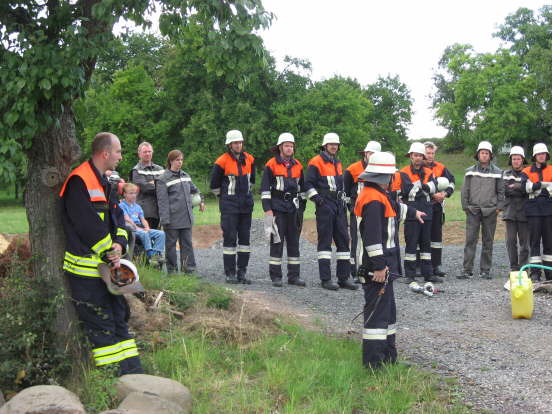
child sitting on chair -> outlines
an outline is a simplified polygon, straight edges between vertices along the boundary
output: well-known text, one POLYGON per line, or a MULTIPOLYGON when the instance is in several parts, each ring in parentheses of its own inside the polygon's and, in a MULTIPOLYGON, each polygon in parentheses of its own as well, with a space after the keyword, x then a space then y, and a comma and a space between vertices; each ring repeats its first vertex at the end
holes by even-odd
POLYGON ((123 195, 124 199, 119 204, 124 213, 125 223, 128 228, 135 232, 136 236, 141 242, 145 249, 148 262, 154 261, 160 264, 162 261, 162 257, 165 246, 165 234, 162 230, 150 229, 142 208, 136 201, 139 187, 131 183, 126 183, 123 187, 123 195))

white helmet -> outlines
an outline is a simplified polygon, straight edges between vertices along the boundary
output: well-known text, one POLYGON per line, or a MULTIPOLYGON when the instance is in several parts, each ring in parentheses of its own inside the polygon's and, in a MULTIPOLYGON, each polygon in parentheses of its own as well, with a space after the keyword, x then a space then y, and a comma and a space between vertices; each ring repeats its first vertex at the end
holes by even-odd
POLYGON ((98 271, 106 285, 107 289, 114 295, 130 294, 131 293, 143 292, 144 289, 139 280, 139 275, 136 266, 128 260, 124 259, 120 259, 120 269, 112 269, 108 264, 102 263, 98 264, 98 271))
POLYGON ((419 142, 415 142, 413 143, 412 143, 408 152, 408 153, 404 156, 409 157, 411 153, 418 153, 423 155, 425 160, 425 147, 423 143, 419 142))
POLYGON ((197 193, 192 194, 192 208, 196 207, 201 204, 201 195, 199 192, 195 192, 197 193))
POLYGON ((287 132, 280 134, 276 145, 278 146, 283 143, 286 142, 296 143, 295 142, 294 136, 291 133, 287 132))
POLYGON ((437 180, 437 189, 439 192, 444 191, 449 187, 450 183, 449 179, 445 177, 437 177, 436 182, 437 180))
POLYGON ((244 140, 241 131, 237 130, 231 130, 226 133, 226 138, 225 145, 228 145, 233 142, 243 142, 244 140))
POLYGON ((324 135, 322 143, 322 147, 323 147, 327 144, 340 144, 340 139, 338 135, 338 134, 331 132, 324 135))
POLYGON ((519 146, 513 146, 510 151, 509 155, 510 157, 514 155, 519 155, 525 158, 525 155, 523 147, 519 146))
POLYGON ((548 154, 547 156, 547 160, 550 158, 549 153, 549 152, 546 145, 543 143, 538 143, 533 146, 533 161, 535 157, 535 156, 540 153, 544 153, 548 154))
POLYGON ((363 151, 364 152, 380 152, 381 150, 381 145, 379 142, 375 141, 369 141, 363 151))
POLYGON ((392 153, 386 152, 374 152, 370 158, 366 167, 364 171, 365 173, 386 174, 392 175, 397 171, 395 157, 392 153))
POLYGON ((486 141, 481 141, 478 146, 474 157, 477 161, 478 159, 478 154, 480 150, 488 150, 490 153, 492 159, 493 155, 492 145, 490 142, 486 141))

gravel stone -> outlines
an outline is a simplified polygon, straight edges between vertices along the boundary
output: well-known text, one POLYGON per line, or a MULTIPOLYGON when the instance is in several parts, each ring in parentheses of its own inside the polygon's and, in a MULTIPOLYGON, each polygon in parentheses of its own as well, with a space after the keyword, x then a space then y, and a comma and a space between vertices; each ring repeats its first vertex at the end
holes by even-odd
MULTIPOLYGON (((462 272, 463 245, 445 246, 443 253, 443 268, 448 274, 437 287, 445 291, 430 298, 413 292, 400 279, 394 283, 397 306, 397 342, 400 358, 411 361, 446 378, 457 377, 459 398, 472 408, 500 413, 514 413, 527 412, 552 413, 552 349, 551 327, 552 315, 552 295, 535 293, 535 308, 532 320, 514 320, 511 316, 510 294, 502 288, 509 275, 509 266, 504 242, 494 242, 492 280, 478 278, 478 248, 473 279, 460 281, 454 277, 462 272)), ((361 339, 362 316, 351 325, 351 321, 362 309, 364 303, 362 290, 352 291, 341 289, 336 292, 321 289, 319 281, 316 246, 304 239, 300 241, 301 263, 301 276, 307 283, 306 289, 284 284, 283 288, 272 287, 268 272, 269 247, 264 235, 262 220, 253 220, 251 236, 252 252, 247 276, 253 280, 253 285, 227 285, 231 288, 262 292, 272 300, 308 310, 325 322, 331 331, 345 332, 353 328, 361 339)), ((221 240, 210 249, 195 249, 199 275, 209 281, 224 283, 221 245, 221 240)), ((335 273, 335 256, 331 269, 335 273)), ((284 283, 286 270, 284 257, 284 283)))

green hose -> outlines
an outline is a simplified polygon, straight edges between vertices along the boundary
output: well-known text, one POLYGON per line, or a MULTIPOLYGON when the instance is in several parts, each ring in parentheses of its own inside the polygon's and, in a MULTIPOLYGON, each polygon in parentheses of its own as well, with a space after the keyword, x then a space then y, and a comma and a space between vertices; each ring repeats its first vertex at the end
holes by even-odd
POLYGON ((521 279, 522 281, 522 271, 525 269, 530 267, 539 268, 552 271, 552 267, 534 264, 528 264, 521 267, 518 274, 518 285, 521 286, 522 284, 521 279))

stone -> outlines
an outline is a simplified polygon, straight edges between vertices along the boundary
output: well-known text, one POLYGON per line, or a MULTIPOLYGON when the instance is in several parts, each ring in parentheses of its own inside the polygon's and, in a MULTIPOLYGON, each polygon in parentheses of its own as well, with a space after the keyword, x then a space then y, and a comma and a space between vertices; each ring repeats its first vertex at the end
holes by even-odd
POLYGON ((63 387, 51 385, 40 385, 27 388, 21 391, 0 408, 0 414, 86 414, 84 407, 76 395, 63 387))
POLYGON ((119 378, 115 385, 119 401, 124 400, 130 393, 135 392, 156 396, 174 403, 180 406, 186 413, 191 412, 192 406, 192 397, 190 391, 185 386, 178 382, 167 378, 160 377, 144 374, 128 374, 119 378))
POLYGON ((101 412, 100 414, 141 414, 141 412, 139 412, 132 410, 122 409, 116 408, 118 409, 114 409, 106 411, 101 412))
POLYGON ((126 397, 119 406, 119 409, 127 410, 132 413, 141 414, 161 413, 166 414, 187 414, 192 412, 173 402, 148 392, 132 392, 126 396, 126 397))

